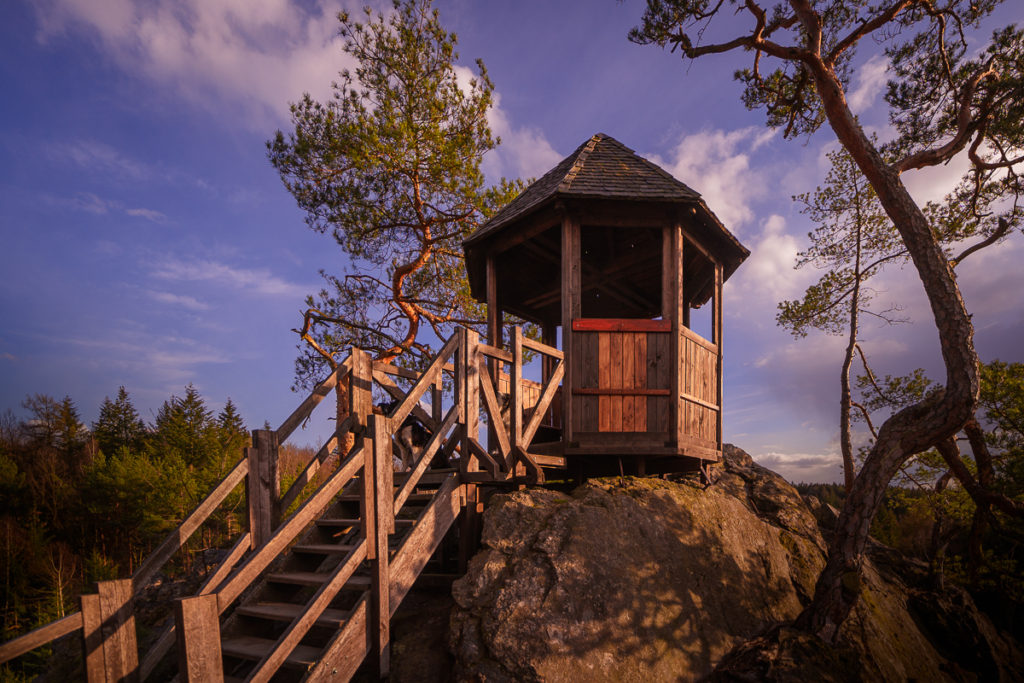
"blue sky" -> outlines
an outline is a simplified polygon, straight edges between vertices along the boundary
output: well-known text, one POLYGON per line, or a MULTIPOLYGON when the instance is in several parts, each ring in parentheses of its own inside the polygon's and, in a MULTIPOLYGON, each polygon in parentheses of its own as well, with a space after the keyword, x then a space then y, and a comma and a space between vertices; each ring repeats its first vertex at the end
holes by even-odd
MULTIPOLYGON (((263 143, 279 128, 287 128, 287 105, 306 91, 322 99, 345 60, 336 31, 335 10, 364 3, 279 0, 16 0, 0 6, 0 243, 3 247, 0 305, 0 408, 16 410, 29 392, 73 397, 87 422, 95 419, 101 399, 125 385, 148 420, 162 401, 191 381, 216 408, 230 395, 251 427, 280 422, 301 399, 289 390, 303 297, 319 287, 318 269, 338 272, 344 263, 330 238, 311 232, 267 160, 263 143)), ((796 341, 773 324, 777 301, 798 296, 816 274, 791 268, 810 226, 789 199, 812 188, 824 172, 829 134, 789 142, 764 127, 762 114, 743 109, 731 73, 745 62, 737 54, 690 63, 657 48, 632 45, 624 36, 642 14, 642 2, 605 0, 495 2, 438 0, 443 23, 458 34, 462 65, 484 59, 499 96, 490 121, 504 143, 483 162, 489 178, 539 176, 593 133, 605 131, 694 187, 753 254, 726 286, 726 438, 794 480, 840 479, 837 439, 838 376, 843 340, 819 335, 796 341)), ((1023 238, 1019 235, 966 261, 957 274, 977 329, 977 345, 983 360, 1021 361, 1024 324, 1023 238)), ((879 282, 879 300, 899 301, 914 324, 864 330, 865 347, 881 372, 903 373, 920 366, 941 378, 935 330, 913 272, 891 271, 879 282)), ((865 50, 860 56, 849 100, 866 125, 885 136, 884 59, 865 50)), ((963 168, 954 164, 906 178, 918 200, 939 198, 963 168)), ((1009 1, 990 26, 1024 19, 1024 7, 1009 1)))

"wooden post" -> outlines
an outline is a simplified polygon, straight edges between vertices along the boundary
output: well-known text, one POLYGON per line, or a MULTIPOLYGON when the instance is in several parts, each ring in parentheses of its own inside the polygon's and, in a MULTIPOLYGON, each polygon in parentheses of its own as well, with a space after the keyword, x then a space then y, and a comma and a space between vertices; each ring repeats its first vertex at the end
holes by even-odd
POLYGON ((86 678, 89 683, 125 682, 132 683, 139 681, 138 654, 133 608, 132 580, 123 580, 97 582, 97 594, 80 596, 80 602, 83 620, 83 638, 86 678))
POLYGON ((370 623, 373 663, 381 680, 389 675, 390 655, 390 608, 389 604, 390 590, 388 534, 394 530, 394 517, 393 513, 394 491, 392 477, 393 469, 391 451, 391 434, 388 417, 372 414, 369 418, 369 430, 373 437, 372 449, 373 453, 374 507, 376 519, 372 541, 375 548, 374 558, 371 562, 372 586, 371 618, 370 623))
MULTIPOLYGON (((497 281, 497 268, 494 254, 486 256, 487 327, 487 343, 497 348, 501 348, 503 341, 503 313, 498 302, 497 281)), ((501 415, 494 415, 488 425, 487 449, 494 454, 499 450, 496 445, 498 441, 494 422, 501 419, 501 415)), ((493 358, 488 358, 488 370, 495 390, 499 391, 500 362, 493 358)))
POLYGON ((183 598, 176 601, 174 613, 176 630, 178 662, 178 679, 187 683, 223 683, 223 663, 222 659, 218 601, 216 594, 208 594, 193 597, 183 598))
POLYGON ((723 444, 723 389, 724 385, 723 368, 724 351, 723 344, 723 317, 722 310, 723 278, 723 268, 721 263, 716 261, 714 266, 715 271, 714 303, 712 320, 713 328, 713 340, 717 347, 716 371, 717 393, 716 400, 718 407, 716 418, 717 448, 721 452, 723 444))
POLYGON ((513 446, 510 453, 509 462, 514 462, 515 447, 522 448, 525 452, 530 444, 523 443, 523 412, 522 381, 522 357, 523 353, 522 330, 520 326, 515 326, 513 330, 512 345, 512 354, 513 358, 510 376, 510 440, 513 446))
POLYGON ((280 522, 280 483, 278 473, 278 444, 275 430, 261 430, 252 431, 253 446, 245 449, 246 456, 249 460, 249 468, 247 480, 247 492, 249 519, 249 528, 252 535, 252 548, 256 549, 266 543, 280 522))
POLYGON ((359 432, 365 430, 368 424, 368 417, 372 412, 372 360, 369 354, 353 346, 350 353, 352 364, 351 374, 349 382, 349 402, 354 420, 354 426, 353 431, 359 432))
POLYGON ((683 267, 684 234, 680 223, 677 222, 665 229, 663 241, 663 319, 671 320, 670 348, 671 366, 670 389, 670 434, 674 435, 675 445, 679 446, 684 426, 684 421, 681 412, 682 403, 681 396, 683 385, 682 376, 685 371, 682 350, 682 328, 686 322, 684 318, 685 302, 683 288, 684 276, 683 267))
MULTIPOLYGON (((479 336, 475 331, 465 328, 460 328, 461 339, 456 367, 457 381, 457 399, 460 407, 460 419, 462 431, 462 450, 460 460, 460 471, 466 473, 480 471, 480 466, 478 460, 469 444, 470 439, 477 439, 479 434, 479 384, 478 365, 476 361, 479 336)), ((465 505, 461 515, 459 539, 459 573, 465 573, 470 557, 476 552, 479 532, 479 491, 476 484, 464 484, 465 505)))
MULTIPOLYGON (((542 324, 541 333, 541 341, 546 345, 557 348, 557 344, 556 323, 548 321, 542 324)), ((555 364, 555 359, 545 354, 542 357, 542 384, 546 385, 554 370, 555 364)))
POLYGON ((577 385, 578 379, 575 372, 577 352, 573 345, 572 321, 581 316, 580 224, 565 211, 562 218, 561 275, 562 342, 565 361, 565 373, 563 381, 563 439, 567 447, 571 447, 573 439, 573 390, 577 385))

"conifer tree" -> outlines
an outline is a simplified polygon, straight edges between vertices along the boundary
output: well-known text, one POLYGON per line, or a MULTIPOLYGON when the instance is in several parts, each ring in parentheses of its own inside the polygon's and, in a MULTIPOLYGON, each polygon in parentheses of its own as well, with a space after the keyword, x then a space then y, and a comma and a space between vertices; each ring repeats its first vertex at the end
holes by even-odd
POLYGON ((115 402, 106 397, 101 405, 98 420, 93 424, 92 432, 99 448, 106 456, 112 457, 125 450, 139 451, 143 449, 147 428, 134 406, 124 386, 120 385, 115 402))
POLYGON ((478 325, 483 322, 482 308, 470 298, 460 243, 494 207, 507 201, 518 187, 504 183, 488 192, 480 168, 481 156, 496 145, 486 119, 494 90, 481 61, 474 78, 462 83, 456 71, 456 36, 444 29, 429 0, 395 0, 393 12, 377 15, 367 8, 365 22, 355 21, 346 11, 339 14, 345 51, 357 61, 354 72, 344 71, 331 99, 318 103, 308 95, 291 107, 293 132, 280 132, 268 144, 270 160, 303 211, 309 228, 332 235, 348 262, 343 275, 321 271, 327 285, 308 301, 300 336, 305 344, 295 366, 300 386, 320 378, 324 362, 332 368, 353 344, 384 360, 400 357, 400 362, 415 364, 432 355, 428 331, 445 340, 455 324, 478 325))

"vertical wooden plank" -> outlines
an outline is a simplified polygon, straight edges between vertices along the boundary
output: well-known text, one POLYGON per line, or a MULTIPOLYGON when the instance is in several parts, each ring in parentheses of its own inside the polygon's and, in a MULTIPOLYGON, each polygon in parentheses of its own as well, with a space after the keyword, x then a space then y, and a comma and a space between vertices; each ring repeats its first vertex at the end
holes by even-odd
MULTIPOLYGON (((634 388, 643 389, 647 388, 647 351, 648 341, 654 333, 637 333, 634 351, 634 388)), ((634 430, 640 432, 648 431, 647 420, 647 407, 648 397, 638 395, 634 400, 634 430)))
POLYGON ((253 549, 260 547, 268 541, 280 520, 279 504, 280 496, 280 484, 278 474, 278 449, 276 431, 259 429, 252 431, 253 446, 244 450, 250 462, 247 478, 247 491, 249 522, 249 528, 252 534, 253 549))
POLYGON ((723 269, 721 263, 715 263, 714 321, 714 341, 717 346, 717 352, 715 362, 716 403, 718 407, 716 415, 716 435, 717 449, 721 451, 723 443, 723 428, 722 419, 724 411, 724 398, 723 363, 724 354, 723 333, 722 295, 723 285, 723 269))
POLYGON ((469 439, 479 440, 480 386, 478 355, 479 335, 475 330, 467 329, 465 333, 465 340, 462 362, 465 376, 463 396, 464 406, 464 426, 462 458, 466 460, 464 471, 469 472, 479 471, 479 464, 469 445, 469 439))
POLYGON ((573 340, 572 321, 580 317, 581 273, 580 254, 580 225, 567 211, 563 214, 562 225, 561 265, 562 270, 561 295, 563 352, 566 356, 566 371, 563 380, 563 424, 564 440, 568 443, 574 441, 573 428, 576 423, 573 416, 573 389, 579 386, 577 374, 578 363, 573 363, 571 356, 576 349, 573 340))
POLYGON ((389 676, 390 656, 390 592, 388 534, 394 531, 394 507, 393 468, 391 453, 391 426, 386 416, 374 415, 370 417, 373 436, 375 495, 374 505, 377 515, 373 542, 376 548, 375 557, 371 563, 372 583, 372 617, 370 624, 374 658, 373 662, 381 679, 389 676))
MULTIPOLYGON (((581 381, 581 386, 588 387, 600 387, 600 362, 598 349, 599 345, 598 334, 594 333, 581 333, 583 353, 583 367, 581 381)), ((581 422, 583 431, 592 432, 599 431, 599 407, 600 397, 589 395, 583 397, 583 404, 584 416, 581 422)))
POLYGON ((513 461, 514 448, 519 447, 526 451, 529 444, 522 443, 523 414, 522 359, 523 348, 522 343, 522 330, 520 326, 515 326, 512 333, 511 348, 513 359, 511 370, 510 387, 510 441, 514 445, 509 455, 509 462, 513 461))
MULTIPOLYGON (((616 389, 622 389, 622 368, 623 356, 622 349, 624 333, 609 333, 610 353, 609 357, 610 373, 610 387, 616 389)), ((610 410, 609 425, 610 432, 622 432, 622 410, 623 398, 621 394, 610 396, 609 401, 610 410)))
POLYGON ((222 683, 224 679, 219 618, 218 598, 214 593, 176 600, 174 609, 175 631, 177 640, 178 668, 178 679, 186 683, 222 683))
POLYGON ((83 620, 83 655, 85 672, 88 683, 106 683, 106 676, 103 651, 102 618, 100 608, 99 594, 82 594, 79 601, 83 620))
POLYGON ((367 559, 372 560, 376 558, 376 545, 374 541, 377 535, 377 524, 379 516, 376 507, 375 479, 376 437, 372 427, 375 416, 372 411, 372 361, 369 354, 353 348, 352 387, 366 387, 353 394, 353 406, 361 405, 364 400, 371 404, 365 408, 365 412, 360 412, 361 435, 359 441, 363 447, 363 456, 362 475, 360 479, 360 533, 366 541, 367 559))
MULTIPOLYGON (((630 389, 634 387, 634 368, 635 352, 634 348, 636 333, 624 333, 620 335, 622 340, 621 381, 622 389, 630 389)), ((629 432, 634 431, 634 418, 633 414, 634 398, 631 394, 621 397, 622 409, 621 408, 622 420, 620 431, 629 432)))
POLYGON ((104 581, 97 584, 99 598, 100 614, 102 620, 101 631, 103 638, 103 657, 107 680, 120 682, 131 683, 138 681, 138 653, 135 624, 132 603, 132 582, 129 578, 124 580, 104 581))
POLYGON ((671 227, 671 246, 672 250, 671 265, 671 287, 674 294, 672 302, 672 327, 669 352, 670 361, 668 365, 670 372, 669 430, 677 444, 682 433, 683 419, 681 412, 682 369, 681 332, 684 303, 683 288, 684 278, 683 266, 684 248, 684 233, 681 225, 677 220, 671 227))
POLYGON ((352 364, 349 386, 351 411, 357 425, 355 432, 365 430, 368 424, 368 418, 372 413, 372 360, 369 354, 353 346, 350 353, 352 364))
MULTIPOLYGON (((610 332, 594 333, 598 340, 598 369, 599 375, 598 388, 605 389, 611 386, 610 332)), ((599 399, 598 406, 599 413, 598 420, 599 426, 598 431, 610 431, 610 397, 602 395, 599 399)))

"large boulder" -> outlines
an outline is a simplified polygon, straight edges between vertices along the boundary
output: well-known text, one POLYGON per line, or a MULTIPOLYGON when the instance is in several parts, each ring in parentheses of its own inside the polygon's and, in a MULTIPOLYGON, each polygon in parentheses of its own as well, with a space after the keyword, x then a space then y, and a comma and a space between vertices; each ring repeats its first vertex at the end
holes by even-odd
MULTIPOLYGON (((727 445, 721 470, 712 486, 650 478, 611 478, 592 480, 569 494, 547 489, 530 489, 493 497, 484 516, 483 547, 452 591, 456 604, 451 616, 451 645, 458 679, 496 681, 688 681, 708 675, 732 648, 797 615, 810 598, 824 559, 825 545, 814 516, 792 486, 736 448, 727 445)), ((796 673, 831 672, 836 680, 968 680, 970 675, 954 653, 940 652, 942 636, 918 625, 926 621, 935 632, 951 621, 949 614, 936 607, 929 618, 906 583, 891 571, 882 572, 869 561, 864 573, 862 601, 844 627, 845 648, 829 648, 794 633, 786 637, 796 673), (812 652, 820 652, 815 670, 810 664, 812 652)), ((974 640, 997 641, 970 664, 989 681, 1024 673, 1016 648, 1000 638, 975 609, 958 629, 982 634, 974 640)))

